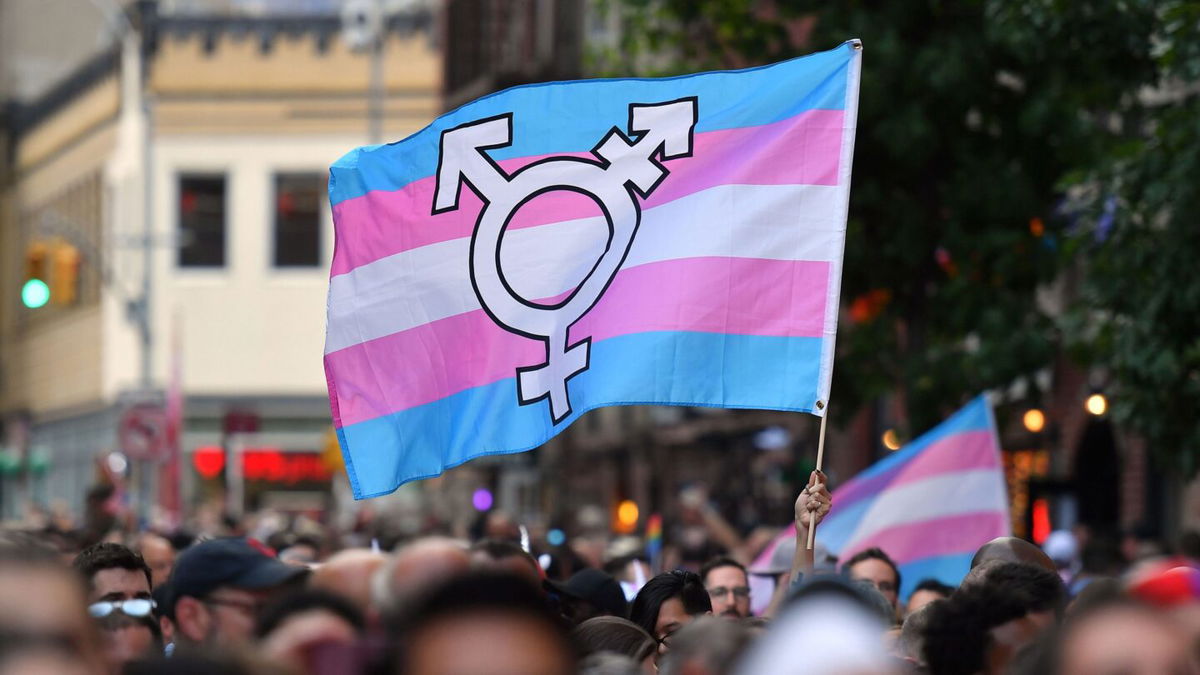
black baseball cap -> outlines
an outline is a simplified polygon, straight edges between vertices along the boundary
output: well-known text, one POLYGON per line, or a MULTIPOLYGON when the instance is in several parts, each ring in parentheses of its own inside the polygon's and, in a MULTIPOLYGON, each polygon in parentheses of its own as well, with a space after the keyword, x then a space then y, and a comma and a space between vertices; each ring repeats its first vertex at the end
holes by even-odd
POLYGON ((628 617, 628 605, 623 591, 619 582, 607 573, 594 568, 585 568, 573 574, 566 583, 550 581, 545 582, 551 589, 577 599, 587 601, 606 614, 623 618, 628 617))
POLYGON ((219 587, 226 586, 248 590, 260 590, 272 588, 301 578, 310 572, 307 568, 285 564, 270 555, 270 550, 261 544, 243 537, 227 537, 208 540, 195 544, 181 553, 175 563, 165 593, 168 598, 166 613, 171 616, 177 598, 185 596, 203 598, 219 587))

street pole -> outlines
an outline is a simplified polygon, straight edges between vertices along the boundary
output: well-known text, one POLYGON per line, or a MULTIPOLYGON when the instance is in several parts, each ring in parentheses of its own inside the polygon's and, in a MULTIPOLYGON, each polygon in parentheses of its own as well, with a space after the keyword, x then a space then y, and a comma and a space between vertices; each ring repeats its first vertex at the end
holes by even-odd
POLYGON ((369 119, 369 143, 378 144, 382 142, 383 136, 382 128, 384 99, 383 58, 384 43, 387 33, 382 0, 375 0, 375 9, 378 20, 375 33, 372 37, 371 45, 369 107, 368 113, 369 119))

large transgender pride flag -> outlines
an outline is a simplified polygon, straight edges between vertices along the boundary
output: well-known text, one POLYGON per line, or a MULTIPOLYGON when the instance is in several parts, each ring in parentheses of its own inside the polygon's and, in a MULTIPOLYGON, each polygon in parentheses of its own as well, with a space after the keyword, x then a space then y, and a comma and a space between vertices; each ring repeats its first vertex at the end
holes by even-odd
MULTIPOLYGON (((817 529, 817 540, 842 561, 867 548, 879 547, 898 563, 902 578, 901 598, 906 598, 919 581, 931 577, 956 586, 968 571, 975 550, 993 538, 1010 535, 1010 518, 1000 449, 992 411, 985 394, 980 396, 935 428, 870 467, 833 491, 833 510, 817 529)), ((753 567, 765 565, 778 545, 794 546, 794 525, 765 550, 753 567)))
POLYGON ((329 289, 325 365, 333 416, 355 498, 374 497, 480 456, 524 451, 543 444, 587 410, 606 405, 653 404, 794 410, 822 415, 831 377, 856 115, 861 45, 853 40, 833 50, 760 68, 659 79, 590 80, 516 87, 467 104, 398 143, 355 149, 332 166, 329 190, 337 236, 329 289))

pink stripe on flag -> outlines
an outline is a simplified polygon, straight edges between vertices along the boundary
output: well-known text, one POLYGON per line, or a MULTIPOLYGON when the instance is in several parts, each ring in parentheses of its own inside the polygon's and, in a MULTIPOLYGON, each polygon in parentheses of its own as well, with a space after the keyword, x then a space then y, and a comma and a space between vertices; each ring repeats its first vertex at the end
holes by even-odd
POLYGON ((864 498, 878 496, 883 489, 892 488, 947 472, 997 467, 999 465, 991 431, 986 429, 959 433, 935 441, 907 463, 898 465, 896 469, 865 479, 852 481, 837 489, 834 494, 836 507, 844 509, 864 498))
MULTIPOLYGON (((715 186, 733 184, 768 185, 837 185, 844 110, 811 110, 772 124, 700 133, 695 135, 693 156, 665 162, 671 174, 642 206, 650 208, 715 186)), ((374 191, 332 206, 338 239, 330 275, 336 276, 384 257, 434 243, 471 236, 482 203, 471 189, 462 187, 458 209, 435 216, 430 215, 436 179, 427 176, 395 191, 374 191)), ((599 209, 589 200, 579 200, 577 193, 559 192, 542 195, 521 208, 509 228, 527 227, 599 215, 599 209)), ((498 162, 508 173, 544 157, 525 157, 498 162)), ((554 156, 592 157, 591 153, 563 153, 554 156)))
MULTIPOLYGON (((571 330, 572 342, 590 335, 594 341, 648 331, 685 331, 753 335, 822 337, 830 263, 732 258, 693 258, 648 264, 621 271, 597 305, 571 330)), ((545 356, 543 343, 507 332, 494 323, 481 309, 435 321, 325 355, 326 372, 338 383, 335 406, 342 427, 434 401, 464 390, 515 376, 515 368, 540 363, 545 356)))
POLYGON ((887 528, 849 547, 839 555, 839 559, 845 560, 865 549, 878 547, 888 554, 899 566, 920 559, 955 554, 974 553, 980 546, 996 537, 1005 535, 1009 533, 1008 513, 1000 511, 971 513, 905 524, 887 528))

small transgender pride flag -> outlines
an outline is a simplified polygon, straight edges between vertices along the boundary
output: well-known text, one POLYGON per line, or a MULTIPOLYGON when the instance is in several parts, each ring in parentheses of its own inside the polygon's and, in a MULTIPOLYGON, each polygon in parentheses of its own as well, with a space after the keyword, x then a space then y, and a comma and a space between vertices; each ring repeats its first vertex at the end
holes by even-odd
MULTIPOLYGON (((985 395, 981 395, 935 428, 859 474, 833 491, 833 508, 817 530, 816 540, 843 562, 866 548, 879 547, 900 565, 902 579, 901 598, 906 598, 919 581, 930 577, 956 586, 968 571, 974 551, 991 539, 1010 534, 1010 515, 1000 450, 992 409, 985 395)), ((764 566, 777 546, 794 546, 794 526, 769 546, 751 568, 764 566)))
POLYGON ((861 44, 852 40, 833 50, 760 68, 659 79, 588 80, 517 87, 468 103, 397 143, 355 149, 332 166, 329 188, 336 234, 329 292, 324 362, 335 425, 355 498, 385 495, 407 481, 429 477, 476 457, 529 450, 547 441, 587 410, 606 405, 658 404, 790 410, 823 415, 831 377, 857 106, 861 44))

